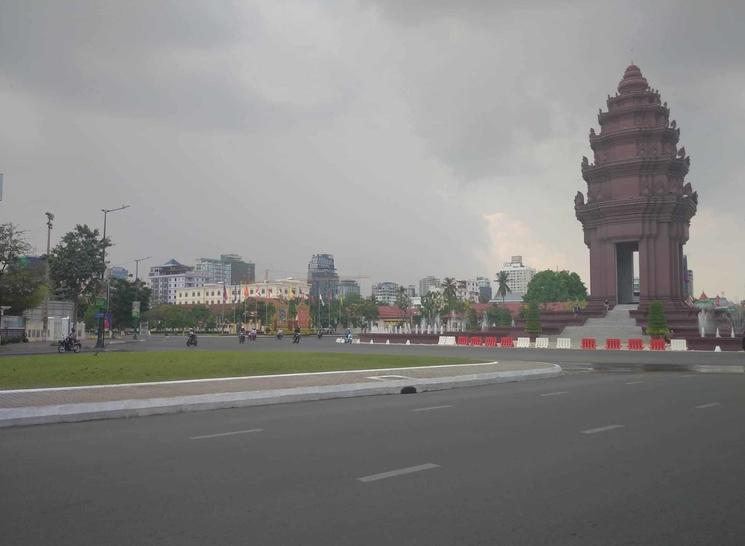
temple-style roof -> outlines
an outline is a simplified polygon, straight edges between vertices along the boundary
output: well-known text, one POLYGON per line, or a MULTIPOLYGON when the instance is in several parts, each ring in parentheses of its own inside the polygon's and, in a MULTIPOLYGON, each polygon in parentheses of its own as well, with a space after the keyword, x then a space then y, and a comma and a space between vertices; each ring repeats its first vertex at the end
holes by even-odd
POLYGON ((643 76, 639 67, 631 63, 626 69, 623 77, 618 86, 618 92, 621 94, 625 94, 644 90, 648 89, 648 82, 643 76))

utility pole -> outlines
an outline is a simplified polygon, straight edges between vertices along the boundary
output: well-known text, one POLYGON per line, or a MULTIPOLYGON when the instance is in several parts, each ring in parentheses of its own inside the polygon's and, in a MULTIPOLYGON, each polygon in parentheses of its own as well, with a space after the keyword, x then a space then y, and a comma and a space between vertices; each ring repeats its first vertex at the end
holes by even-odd
MULTIPOLYGON (((105 318, 109 310, 109 291, 107 287, 107 294, 104 314, 99 320, 99 325, 96 346, 94 347, 102 349, 105 347, 104 334, 105 318)), ((123 205, 114 209, 100 209, 104 214, 103 239, 104 245, 106 240, 107 218, 107 214, 111 212, 115 212, 123 210, 129 207, 129 205, 123 205)), ((103 269, 101 279, 103 281, 105 277, 106 267, 106 247, 104 246, 102 254, 103 260, 103 269)), ((78 317, 73 317, 73 321, 74 323, 78 317)))
POLYGON ((53 227, 54 214, 46 211, 48 233, 47 231, 46 263, 45 278, 47 287, 44 304, 43 313, 44 313, 43 320, 43 338, 48 341, 49 337, 48 310, 50 282, 50 269, 49 264, 51 240, 51 231, 53 227))
MULTIPOLYGON (((135 284, 136 296, 138 303, 140 303, 139 296, 139 278, 138 274, 139 266, 139 262, 147 260, 151 258, 150 256, 134 260, 136 265, 135 284)), ((135 339, 138 339, 139 335, 141 331, 141 306, 138 315, 138 322, 137 329, 135 333, 135 339)))

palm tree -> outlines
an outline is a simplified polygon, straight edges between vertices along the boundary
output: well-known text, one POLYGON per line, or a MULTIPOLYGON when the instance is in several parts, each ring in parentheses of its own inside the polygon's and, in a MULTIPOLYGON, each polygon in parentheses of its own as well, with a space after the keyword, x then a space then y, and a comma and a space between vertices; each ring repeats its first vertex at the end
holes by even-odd
POLYGON ((500 271, 497 275, 496 282, 498 286, 496 293, 501 296, 504 304, 506 294, 512 292, 508 284, 509 277, 509 273, 506 271, 500 271))
POLYGON ((442 291, 443 298, 448 308, 452 309, 455 301, 457 297, 457 282, 454 278, 450 277, 446 277, 441 283, 442 291))

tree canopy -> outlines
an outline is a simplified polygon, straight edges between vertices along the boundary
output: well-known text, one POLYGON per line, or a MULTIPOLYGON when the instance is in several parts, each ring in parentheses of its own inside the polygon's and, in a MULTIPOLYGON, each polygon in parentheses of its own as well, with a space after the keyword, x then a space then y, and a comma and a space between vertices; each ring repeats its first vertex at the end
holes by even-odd
POLYGON ((527 292, 523 298, 525 302, 545 303, 550 302, 558 302, 574 300, 586 300, 587 296, 587 289, 577 273, 564 270, 560 271, 545 270, 537 273, 529 283, 527 292))
POLYGON ((47 289, 45 281, 45 261, 31 260, 25 256, 30 250, 30 246, 24 237, 24 233, 11 223, 0 224, 0 305, 9 306, 11 313, 20 313, 29 308, 36 306, 44 299, 47 289))
POLYGON ((105 268, 103 257, 104 250, 111 246, 108 237, 105 241, 100 237, 97 229, 92 229, 85 225, 76 225, 75 229, 65 234, 59 243, 52 250, 49 258, 50 276, 58 294, 74 302, 79 315, 78 304, 81 298, 88 299, 95 295, 100 285, 105 268))

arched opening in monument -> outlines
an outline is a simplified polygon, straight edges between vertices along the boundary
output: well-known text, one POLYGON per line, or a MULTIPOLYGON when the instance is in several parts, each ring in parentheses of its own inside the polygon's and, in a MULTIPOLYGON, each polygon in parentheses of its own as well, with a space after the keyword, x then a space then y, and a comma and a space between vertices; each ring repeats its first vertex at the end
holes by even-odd
POLYGON ((633 304, 639 302, 639 298, 640 286, 636 286, 636 281, 639 277, 639 245, 638 241, 616 243, 616 260, 617 272, 616 276, 617 300, 618 304, 633 304))

